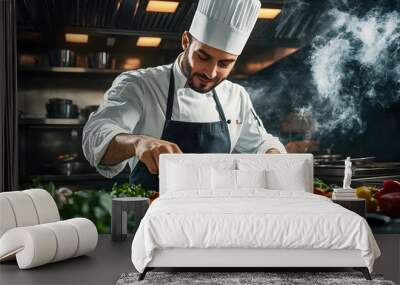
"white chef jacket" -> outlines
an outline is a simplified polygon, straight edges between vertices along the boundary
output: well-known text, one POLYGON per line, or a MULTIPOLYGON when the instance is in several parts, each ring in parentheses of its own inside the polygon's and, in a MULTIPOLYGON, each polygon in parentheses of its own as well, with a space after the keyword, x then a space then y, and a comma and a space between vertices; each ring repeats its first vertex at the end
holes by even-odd
MULTIPOLYGON (((99 107, 97 111, 91 114, 83 130, 82 146, 84 155, 92 166, 96 167, 97 171, 105 177, 111 178, 123 170, 128 162, 132 171, 138 161, 136 155, 118 164, 110 166, 101 165, 100 162, 111 140, 118 134, 124 133, 133 134, 143 134, 157 138, 161 138, 166 116, 166 110, 171 64, 160 66, 124 72, 117 77, 104 95, 104 101, 99 107)), ((286 153, 285 148, 278 138, 273 136, 266 131, 261 121, 254 110, 249 96, 243 87, 228 80, 224 80, 215 89, 225 114, 226 120, 231 122, 228 126, 231 143, 231 152, 250 153, 264 153, 271 148, 276 148, 282 153, 286 153)), ((173 63, 175 86, 175 93, 172 116, 172 120, 192 122, 212 122, 221 120, 211 91, 207 93, 200 93, 185 87, 187 79, 181 70, 178 61, 181 53, 173 63)))

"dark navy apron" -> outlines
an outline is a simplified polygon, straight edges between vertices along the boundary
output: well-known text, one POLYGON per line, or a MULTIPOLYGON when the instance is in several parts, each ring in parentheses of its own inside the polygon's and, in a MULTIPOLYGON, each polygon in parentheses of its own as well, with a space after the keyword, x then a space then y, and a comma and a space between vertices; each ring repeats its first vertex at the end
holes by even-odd
MULTIPOLYGON (((162 135, 160 139, 172 142, 178 145, 183 153, 230 153, 231 144, 227 122, 221 105, 214 89, 213 90, 213 96, 221 121, 203 123, 201 122, 188 122, 171 120, 174 98, 175 83, 174 78, 173 65, 171 66, 170 78, 166 114, 166 119, 163 130, 162 135)), ((130 178, 130 184, 133 185, 141 184, 145 190, 159 190, 158 174, 151 174, 144 163, 139 161, 131 173, 130 178)))

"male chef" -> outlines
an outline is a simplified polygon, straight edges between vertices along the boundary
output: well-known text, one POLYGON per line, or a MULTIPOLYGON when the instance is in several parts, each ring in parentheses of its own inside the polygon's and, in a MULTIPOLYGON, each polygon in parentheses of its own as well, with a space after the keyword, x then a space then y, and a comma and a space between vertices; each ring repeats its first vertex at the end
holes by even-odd
POLYGON ((104 101, 96 112, 91 114, 83 130, 83 152, 90 163, 103 175, 110 178, 122 171, 128 161, 131 171, 130 184, 140 184, 146 189, 158 190, 158 177, 159 155, 163 153, 286 153, 285 148, 277 137, 268 134, 253 107, 249 96, 243 87, 226 79, 232 70, 238 57, 241 53, 256 22, 260 6, 259 0, 200 0, 189 31, 183 33, 181 41, 183 50, 172 64, 124 72, 115 79, 110 89, 106 92, 104 101))

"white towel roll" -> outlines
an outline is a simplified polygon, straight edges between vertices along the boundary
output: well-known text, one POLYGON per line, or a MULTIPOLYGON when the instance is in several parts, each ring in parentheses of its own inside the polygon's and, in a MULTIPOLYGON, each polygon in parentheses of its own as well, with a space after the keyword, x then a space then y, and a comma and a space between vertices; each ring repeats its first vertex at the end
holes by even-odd
POLYGON ((64 221, 60 221, 58 222, 51 223, 40 225, 46 227, 47 227, 53 231, 56 236, 57 244, 57 248, 55 256, 51 262, 55 262, 73 257, 76 252, 78 248, 78 234, 75 229, 71 224, 64 221))
POLYGON ((3 193, 0 193, 0 237, 8 230, 16 227, 16 222, 13 210, 10 203, 7 198, 6 198, 1 195, 3 193))
POLYGON ((5 233, 0 240, 0 261, 8 259, 14 255, 16 255, 17 262, 20 269, 26 269, 42 265, 51 262, 56 254, 57 244, 56 236, 51 229, 42 225, 38 225, 34 226, 13 228, 5 233))
POLYGON ((14 213, 17 227, 23 227, 28 226, 35 225, 39 223, 38 216, 37 212, 32 200, 29 195, 21 191, 13 191, 9 192, 4 192, 0 194, 9 201, 14 213))
POLYGON ((63 221, 69 223, 74 226, 77 231, 79 239, 78 244, 78 248, 74 256, 74 257, 85 254, 95 249, 97 245, 98 237, 97 230, 93 222, 87 219, 83 218, 75 218, 63 221))
POLYGON ((49 223, 59 221, 60 218, 57 206, 52 196, 46 190, 40 189, 30 189, 22 191, 27 194, 31 197, 31 198, 35 206, 37 214, 38 214, 39 224, 49 223))

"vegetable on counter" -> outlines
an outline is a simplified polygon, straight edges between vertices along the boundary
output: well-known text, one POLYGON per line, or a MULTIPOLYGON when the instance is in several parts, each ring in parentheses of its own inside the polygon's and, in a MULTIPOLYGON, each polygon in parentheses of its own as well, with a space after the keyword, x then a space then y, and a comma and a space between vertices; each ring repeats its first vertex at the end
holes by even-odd
POLYGON ((314 191, 313 189, 314 194, 316 194, 324 196, 331 198, 332 196, 333 188, 324 182, 320 179, 319 178, 315 178, 314 181, 314 191))
POLYGON ((395 180, 385 180, 383 184, 383 188, 377 193, 376 198, 378 199, 383 195, 394 192, 400 192, 400 182, 395 180))
POLYGON ((366 209, 368 213, 372 213, 377 211, 378 203, 375 197, 378 191, 379 191, 376 187, 370 186, 361 186, 356 188, 356 196, 359 198, 364 198, 366 201, 366 209))
POLYGON ((379 190, 376 194, 376 198, 378 202, 379 207, 382 213, 392 218, 400 218, 400 182, 395 180, 385 180, 383 186, 383 188, 379 190))
MULTIPOLYGON (((400 181, 392 180, 386 180, 383 184, 383 188, 379 189, 374 186, 361 186, 356 188, 356 197, 365 199, 366 203, 366 209, 367 213, 377 213, 375 215, 384 214, 380 216, 387 215, 386 219, 395 218, 400 218, 400 181)), ((320 179, 316 178, 314 180, 314 194, 322 195, 331 198, 333 190, 334 185, 328 185, 320 179)))
POLYGON ((400 218, 400 191, 389 193, 382 195, 379 199, 379 206, 383 214, 384 214, 392 218, 400 218))

